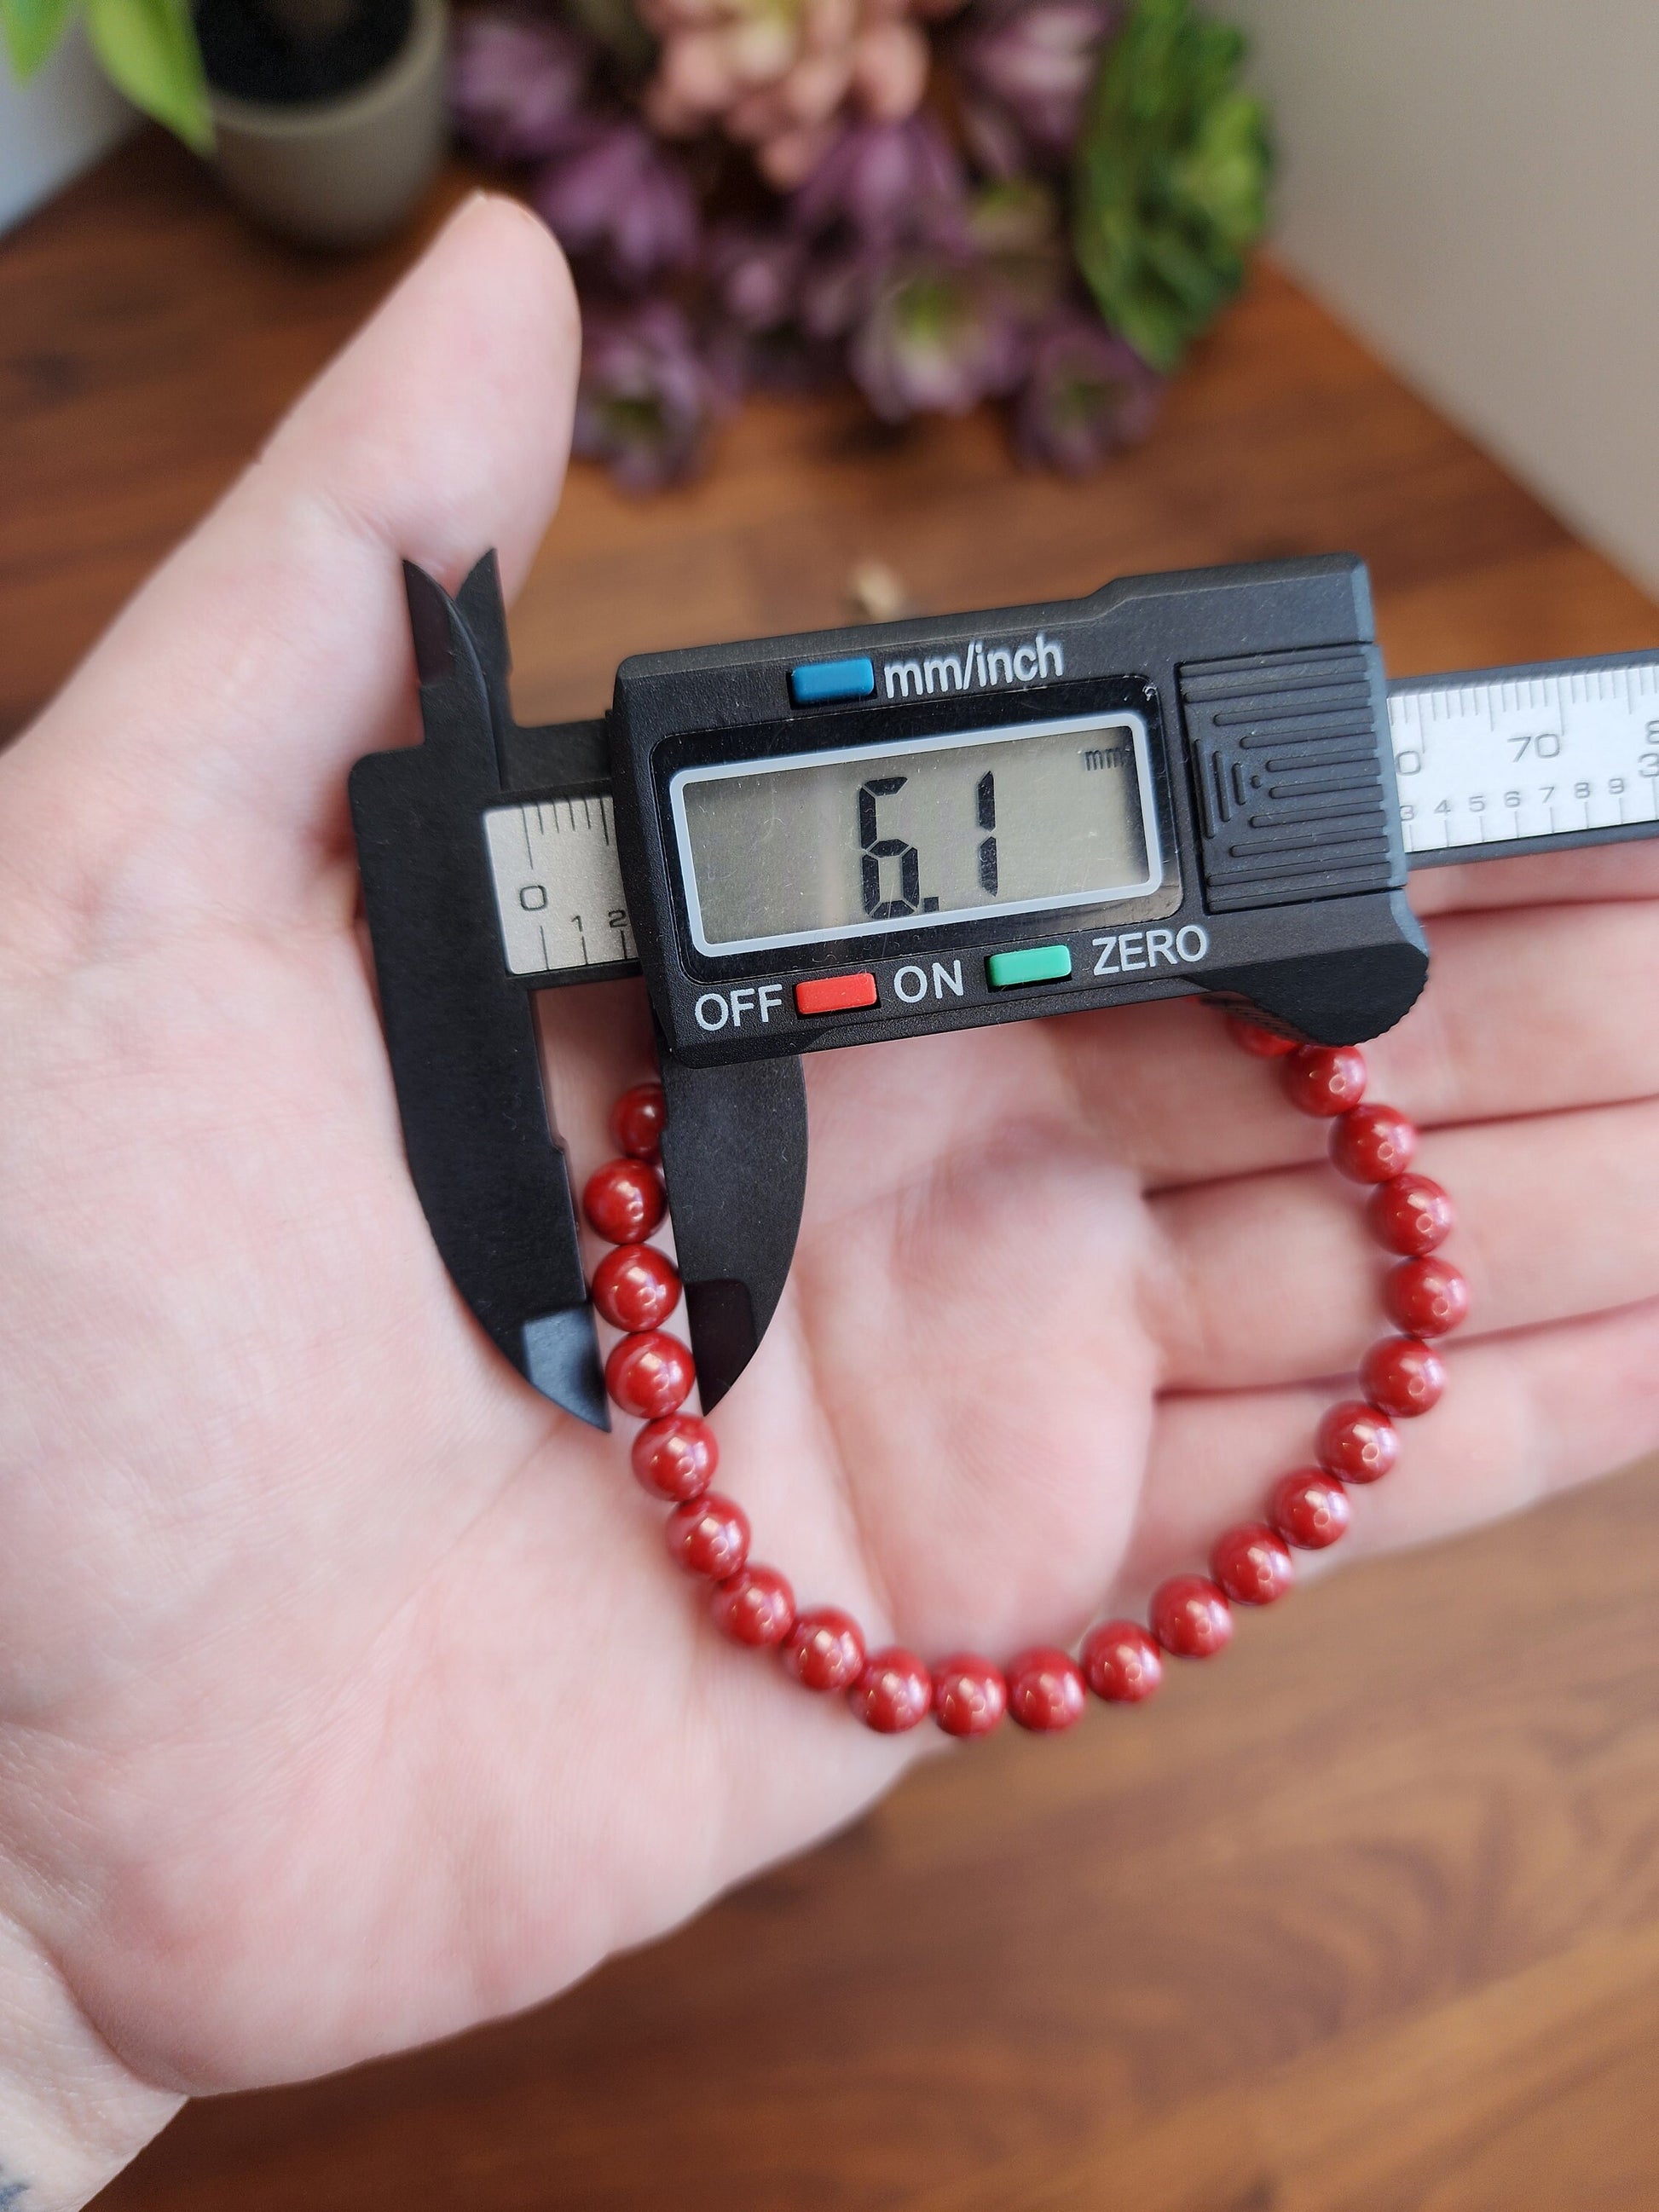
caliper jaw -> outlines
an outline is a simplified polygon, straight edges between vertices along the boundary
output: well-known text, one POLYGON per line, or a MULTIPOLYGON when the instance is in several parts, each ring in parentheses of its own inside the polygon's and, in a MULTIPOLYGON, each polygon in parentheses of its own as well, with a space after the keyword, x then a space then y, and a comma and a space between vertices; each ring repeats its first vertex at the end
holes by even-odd
POLYGON ((711 1068, 687 1068, 659 1044, 666 1109, 661 1151, 702 1403, 708 1411, 726 1394, 752 1358, 777 1306, 788 1276, 801 1218, 806 1176, 808 1124, 800 1058, 782 1057, 711 1068))
POLYGON ((507 794, 524 754, 538 750, 537 782, 589 783, 605 769, 589 725, 541 732, 518 730, 507 703, 505 627, 493 553, 477 565, 454 602, 426 572, 405 563, 404 575, 418 666, 424 744, 368 756, 354 766, 349 789, 382 1014, 412 1178, 444 1263, 471 1310, 507 1358, 545 1396, 595 1427, 610 1425, 566 1158, 550 1120, 531 994, 505 970, 481 817, 507 794))

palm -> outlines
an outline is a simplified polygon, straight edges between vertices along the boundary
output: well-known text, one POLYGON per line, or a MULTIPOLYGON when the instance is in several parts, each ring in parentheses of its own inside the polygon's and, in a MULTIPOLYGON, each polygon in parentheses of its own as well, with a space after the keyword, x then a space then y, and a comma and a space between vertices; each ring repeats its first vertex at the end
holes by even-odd
MULTIPOLYGON (((197 2085, 302 2074, 531 2000, 856 1809, 903 1756, 710 1634, 617 1448, 546 1407, 488 1348, 442 1273, 408 1183, 343 852, 338 787, 350 755, 389 735, 408 683, 390 550, 318 525, 303 486, 381 427, 374 338, 302 428, 151 600, 6 764, 0 871, 0 1188, 11 1252, 0 1276, 0 1461, 8 1478, 0 1760, 18 1779, 4 1854, 28 1868, 42 1935, 95 2024, 142 2075, 197 2085), (218 592, 198 699, 171 699, 185 596, 218 592), (270 697, 239 664, 256 607, 275 629, 270 697), (311 527, 347 573, 306 576, 311 527)), ((723 1477, 804 1601, 836 1601, 928 1652, 1055 1639, 1183 1563, 1305 1451, 1310 1417, 1374 1328, 1376 1268, 1319 1142, 1198 1007, 1020 1025, 823 1060, 809 1069, 814 1162, 797 1267, 767 1345, 720 1417, 723 1477)), ((1659 1054, 1640 1007, 1659 951, 1646 851, 1631 848, 1561 870, 1442 878, 1434 993, 1374 1057, 1379 1090, 1431 1125, 1427 1158, 1464 1201, 1457 1253, 1479 1303, 1447 1403, 1360 1516, 1363 1538, 1399 1540, 1476 1518, 1658 1442, 1659 1172, 1649 1133, 1659 1054)), ((464 492, 438 522, 385 500, 385 532, 453 579, 489 541, 522 559, 557 474, 542 357, 566 344, 560 293, 528 231, 486 213, 380 345, 390 362, 439 330, 504 316, 507 426, 551 447, 540 481, 514 449, 451 459, 464 492)), ((580 1169, 602 1158, 605 1104, 644 1067, 637 994, 613 986, 549 1006, 562 1121, 580 1169)))

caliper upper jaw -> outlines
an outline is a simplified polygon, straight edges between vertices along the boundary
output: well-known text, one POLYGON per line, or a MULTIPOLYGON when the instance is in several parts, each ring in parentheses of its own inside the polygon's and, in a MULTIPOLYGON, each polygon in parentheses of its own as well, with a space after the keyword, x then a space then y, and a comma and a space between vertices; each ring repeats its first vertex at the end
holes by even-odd
POLYGON ((426 572, 406 563, 404 574, 419 674, 424 744, 364 757, 352 769, 349 789, 385 1030, 412 1178, 441 1257, 467 1304, 503 1353, 544 1396, 598 1428, 610 1425, 568 1165, 548 1115, 532 996, 507 974, 483 846, 483 812, 502 799, 506 727, 505 632, 492 555, 475 568, 460 593, 466 614, 426 572))
POLYGON ((663 1162, 701 1398, 706 1412, 720 1401, 750 1363, 772 1318, 787 1281, 799 1233, 807 1166, 807 1117, 802 1064, 798 1057, 774 1058, 710 1068, 685 1066, 663 1047, 659 1050, 666 1109, 662 1140, 663 1162))

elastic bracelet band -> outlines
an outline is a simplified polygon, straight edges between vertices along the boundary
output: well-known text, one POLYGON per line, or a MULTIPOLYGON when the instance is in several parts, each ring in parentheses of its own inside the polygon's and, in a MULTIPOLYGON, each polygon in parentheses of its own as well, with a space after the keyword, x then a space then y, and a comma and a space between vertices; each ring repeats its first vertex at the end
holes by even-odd
POLYGON ((669 1555, 683 1570, 713 1584, 708 1602, 714 1626, 734 1643, 773 1654, 806 1690, 842 1693, 864 1725, 888 1735, 913 1729, 929 1716, 951 1736, 982 1736, 1008 1716, 1040 1734, 1066 1729, 1083 1715, 1088 1691, 1112 1704, 1139 1703, 1158 1688, 1165 1656, 1199 1660, 1221 1652, 1233 1635, 1232 1607, 1273 1604, 1294 1583, 1293 1549, 1322 1550, 1339 1540, 1351 1523, 1350 1488, 1381 1480, 1399 1457, 1398 1421, 1426 1414, 1442 1396, 1446 1371, 1431 1341, 1457 1328, 1468 1313, 1467 1282, 1437 1252, 1454 1224, 1450 1200, 1437 1183, 1409 1170, 1419 1138, 1412 1121, 1389 1106, 1363 1103, 1367 1067, 1359 1050, 1297 1046, 1231 1016, 1228 1030, 1246 1054, 1278 1066, 1286 1096, 1300 1112, 1331 1121, 1330 1159, 1345 1178, 1371 1189, 1364 1213, 1372 1236, 1400 1261, 1383 1282, 1383 1307, 1396 1332, 1371 1345, 1359 1366, 1359 1394, 1333 1404, 1316 1426, 1312 1463, 1285 1474, 1272 1487, 1261 1518, 1227 1528, 1212 1548, 1208 1573, 1177 1573, 1152 1592, 1146 1626, 1124 1618, 1103 1620, 1084 1638, 1077 1657, 1057 1647, 1032 1646, 1000 1667, 975 1653, 957 1651, 931 1667, 902 1645, 869 1651, 855 1619, 831 1606, 798 1612, 792 1586, 779 1570, 749 1559, 750 1524, 739 1504, 712 1490, 720 1450, 709 1423, 681 1409, 696 1379, 690 1347, 662 1328, 680 1299, 680 1279, 670 1258, 646 1241, 664 1218, 667 1202, 657 1164, 665 1100, 657 1083, 629 1090, 613 1109, 611 1130, 623 1156, 598 1169, 585 1186, 583 1208, 593 1231, 613 1245, 592 1276, 593 1304, 623 1334, 605 1361, 605 1384, 617 1408, 646 1422, 631 1445, 631 1468, 644 1490, 671 1505, 665 1532, 669 1555))

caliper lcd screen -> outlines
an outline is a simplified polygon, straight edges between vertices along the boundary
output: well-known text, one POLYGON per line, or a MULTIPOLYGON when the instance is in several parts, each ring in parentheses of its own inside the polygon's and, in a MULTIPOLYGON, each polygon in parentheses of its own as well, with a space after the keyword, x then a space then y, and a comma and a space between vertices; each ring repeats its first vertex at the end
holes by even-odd
POLYGON ((1147 729, 1139 714, 1114 712, 871 746, 687 769, 673 776, 670 790, 692 939, 701 952, 731 954, 963 922, 992 913, 1009 915, 1118 901, 1153 891, 1163 881, 1147 729))

